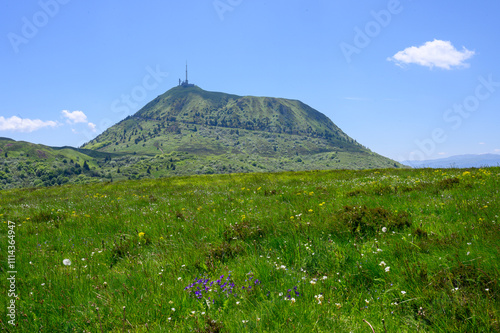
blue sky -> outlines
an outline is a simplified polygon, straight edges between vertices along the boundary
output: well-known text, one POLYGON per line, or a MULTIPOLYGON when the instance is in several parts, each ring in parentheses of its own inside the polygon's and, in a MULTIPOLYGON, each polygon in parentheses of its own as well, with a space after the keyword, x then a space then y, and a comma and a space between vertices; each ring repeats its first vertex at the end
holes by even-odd
POLYGON ((149 101, 176 85, 184 75, 185 61, 189 63, 189 80, 204 89, 244 95, 281 97, 300 100, 325 114, 349 135, 375 152, 397 160, 430 159, 468 153, 500 153, 500 33, 500 2, 489 0, 479 2, 463 1, 397 0, 355 2, 351 0, 314 1, 215 0, 159 1, 27 0, 2 2, 0 13, 0 136, 55 146, 80 146, 126 116, 136 112, 149 101))

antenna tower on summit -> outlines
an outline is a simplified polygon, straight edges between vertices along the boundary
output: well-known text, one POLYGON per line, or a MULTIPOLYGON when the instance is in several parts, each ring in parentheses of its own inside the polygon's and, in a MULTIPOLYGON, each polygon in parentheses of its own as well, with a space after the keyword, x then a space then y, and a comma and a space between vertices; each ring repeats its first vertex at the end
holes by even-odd
POLYGON ((184 82, 183 80, 181 84, 181 80, 179 78, 179 85, 183 87, 194 87, 194 84, 189 84, 188 79, 188 69, 187 60, 186 63, 186 78, 184 82))

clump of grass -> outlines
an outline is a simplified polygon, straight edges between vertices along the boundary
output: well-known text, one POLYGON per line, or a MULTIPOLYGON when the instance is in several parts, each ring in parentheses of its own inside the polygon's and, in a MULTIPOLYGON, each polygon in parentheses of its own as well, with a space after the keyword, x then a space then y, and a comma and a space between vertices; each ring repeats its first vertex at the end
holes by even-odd
POLYGON ((229 260, 234 258, 238 255, 243 253, 244 249, 241 244, 236 242, 232 243, 224 242, 216 246, 210 246, 205 256, 205 267, 208 269, 213 270, 221 264, 225 263, 229 260))
POLYGON ((240 239, 245 241, 263 237, 265 233, 263 229, 256 223, 248 220, 245 220, 241 222, 236 222, 235 224, 231 224, 224 229, 223 237, 226 242, 230 242, 234 240, 240 239))
POLYGON ((392 212, 382 207, 368 208, 370 207, 362 206, 344 206, 343 210, 338 215, 337 219, 341 226, 346 228, 353 234, 373 234, 380 231, 385 228, 389 231, 399 230, 410 226, 411 222, 409 214, 405 212, 392 212))

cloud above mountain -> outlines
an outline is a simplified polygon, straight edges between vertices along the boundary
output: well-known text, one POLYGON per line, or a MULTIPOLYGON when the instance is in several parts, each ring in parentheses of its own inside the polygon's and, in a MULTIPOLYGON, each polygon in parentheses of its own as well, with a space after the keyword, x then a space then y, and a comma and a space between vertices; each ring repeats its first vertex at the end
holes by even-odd
POLYGON ((73 111, 71 112, 67 110, 64 110, 60 113, 62 113, 63 118, 66 118, 68 123, 72 124, 81 123, 87 123, 87 117, 84 112, 80 111, 73 111))
POLYGON ((35 131, 43 128, 50 127, 55 127, 60 126, 60 123, 56 121, 45 121, 38 119, 34 119, 22 118, 14 116, 7 118, 0 116, 0 131, 24 132, 27 133, 35 131))
MULTIPOLYGON (((62 110, 61 114, 63 118, 66 118, 66 122, 69 124, 73 124, 82 123, 87 124, 88 128, 93 132, 97 131, 96 130, 96 126, 95 124, 88 121, 87 118, 86 114, 82 111, 78 111, 78 110, 70 112, 71 111, 66 110, 62 110)), ((77 131, 73 129, 73 133, 77 133, 77 131)))
POLYGON ((426 42, 426 43, 420 46, 412 46, 396 53, 394 56, 387 58, 387 60, 395 62, 398 66, 402 66, 411 64, 415 64, 431 68, 436 67, 448 70, 456 68, 460 68, 469 67, 469 63, 464 62, 474 56, 476 51, 471 51, 463 47, 462 50, 457 50, 450 41, 435 40, 426 42))

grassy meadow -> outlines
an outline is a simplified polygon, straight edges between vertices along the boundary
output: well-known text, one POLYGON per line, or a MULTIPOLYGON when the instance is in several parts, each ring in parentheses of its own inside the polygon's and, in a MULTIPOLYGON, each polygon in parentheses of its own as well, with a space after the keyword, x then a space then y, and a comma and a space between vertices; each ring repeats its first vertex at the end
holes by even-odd
POLYGON ((387 169, 356 171, 351 170, 215 175, 163 178, 0 191, 1 294, 0 327, 8 332, 371 332, 376 332, 500 332, 500 218, 500 168, 479 169, 387 169), (15 235, 16 305, 15 328, 8 323, 7 306, 10 302, 7 264, 9 236, 15 235), (9 229, 9 221, 16 225, 9 229))

